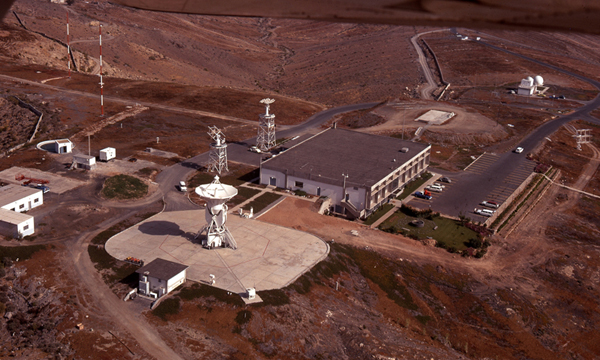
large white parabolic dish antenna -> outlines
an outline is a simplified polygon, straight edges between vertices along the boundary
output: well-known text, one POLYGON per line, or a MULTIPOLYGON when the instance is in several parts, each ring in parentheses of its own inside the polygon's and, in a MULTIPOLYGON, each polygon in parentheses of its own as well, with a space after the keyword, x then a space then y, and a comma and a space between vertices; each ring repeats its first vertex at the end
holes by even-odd
POLYGON ((206 207, 205 218, 208 224, 199 232, 201 233, 206 230, 207 234, 206 239, 201 242, 203 246, 209 248, 228 246, 236 250, 237 245, 232 235, 225 225, 227 218, 227 213, 228 209, 226 202, 237 194, 238 190, 233 186, 220 183, 219 176, 216 175, 212 183, 198 186, 195 191, 206 203, 206 207))

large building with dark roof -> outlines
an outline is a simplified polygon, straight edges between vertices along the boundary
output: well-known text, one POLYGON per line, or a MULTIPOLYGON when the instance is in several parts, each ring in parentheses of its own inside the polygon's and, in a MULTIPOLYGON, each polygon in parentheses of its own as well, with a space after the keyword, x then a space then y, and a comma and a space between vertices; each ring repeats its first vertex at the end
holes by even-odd
POLYGON ((260 183, 292 190, 302 190, 309 194, 329 197, 334 212, 360 217, 366 217, 394 194, 403 189, 406 183, 423 173, 429 165, 431 145, 401 140, 396 138, 369 134, 343 129, 331 128, 300 143, 261 164, 260 183))

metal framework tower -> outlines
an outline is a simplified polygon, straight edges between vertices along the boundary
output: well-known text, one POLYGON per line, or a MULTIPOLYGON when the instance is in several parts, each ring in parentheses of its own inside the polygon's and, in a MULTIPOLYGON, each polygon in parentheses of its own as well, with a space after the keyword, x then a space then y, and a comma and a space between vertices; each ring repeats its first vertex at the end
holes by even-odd
POLYGON ((576 135, 572 136, 576 139, 577 145, 577 150, 581 150, 581 144, 583 144, 590 143, 592 135, 591 134, 591 129, 577 129, 576 131, 576 135))
POLYGON ((260 114, 260 118, 258 130, 257 141, 257 147, 262 151, 267 151, 271 148, 275 146, 275 140, 276 142, 275 133, 275 114, 269 114, 270 106, 275 100, 269 98, 265 98, 259 102, 266 105, 266 110, 265 114, 260 114))
POLYGON ((209 157, 209 171, 216 171, 219 175, 224 171, 228 171, 227 158, 227 145, 225 141, 225 135, 215 126, 209 126, 209 130, 208 134, 215 142, 210 144, 209 157))

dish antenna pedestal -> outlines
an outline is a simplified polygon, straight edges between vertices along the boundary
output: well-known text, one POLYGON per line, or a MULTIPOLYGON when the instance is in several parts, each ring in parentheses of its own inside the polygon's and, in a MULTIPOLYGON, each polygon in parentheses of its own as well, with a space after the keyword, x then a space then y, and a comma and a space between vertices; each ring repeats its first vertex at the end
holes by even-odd
POLYGON ((198 186, 195 191, 206 203, 205 218, 208 224, 202 228, 196 237, 200 236, 206 230, 206 238, 202 240, 202 246, 206 248, 225 247, 229 247, 233 249, 237 249, 237 244, 229 230, 225 225, 227 218, 228 205, 224 204, 238 193, 237 189, 231 185, 221 184, 217 174, 212 183, 198 186))
POLYGON ((259 123, 257 139, 257 147, 262 151, 267 151, 271 148, 275 146, 276 142, 275 133, 275 115, 269 113, 270 105, 276 100, 268 98, 264 98, 259 102, 266 105, 266 110, 265 114, 260 114, 260 118, 259 123))
POLYGON ((227 145, 225 141, 225 135, 215 126, 209 126, 209 130, 208 134, 215 142, 210 144, 209 157, 209 164, 208 169, 210 172, 215 171, 220 175, 223 171, 228 171, 227 158, 227 145))

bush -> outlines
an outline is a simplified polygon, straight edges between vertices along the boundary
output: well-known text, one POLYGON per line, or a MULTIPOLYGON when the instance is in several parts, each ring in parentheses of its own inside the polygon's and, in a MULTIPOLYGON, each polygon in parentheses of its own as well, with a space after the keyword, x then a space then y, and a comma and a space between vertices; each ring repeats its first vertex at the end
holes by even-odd
POLYGON ((240 325, 246 324, 247 323, 251 320, 252 316, 252 312, 248 310, 242 310, 238 312, 235 318, 235 322, 240 325))
POLYGON ((167 315, 174 315, 178 313, 180 309, 180 298, 170 298, 161 302, 158 307, 151 311, 154 315, 160 318, 164 321, 167 321, 167 315))
POLYGON ((127 175, 117 175, 106 179, 102 193, 106 198, 113 199, 135 199, 140 198, 147 194, 148 190, 148 185, 141 180, 135 177, 127 175))
POLYGON ((468 247, 478 249, 482 247, 483 243, 480 239, 476 238, 473 238, 464 243, 468 247))

